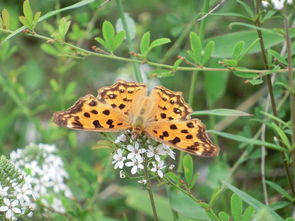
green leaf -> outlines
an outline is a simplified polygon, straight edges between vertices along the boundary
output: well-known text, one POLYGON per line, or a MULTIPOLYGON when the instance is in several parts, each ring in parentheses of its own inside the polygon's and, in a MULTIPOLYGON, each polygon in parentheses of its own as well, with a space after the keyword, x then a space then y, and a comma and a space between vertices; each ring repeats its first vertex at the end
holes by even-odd
MULTIPOLYGON (((132 41, 135 38, 136 34, 136 25, 132 17, 131 17, 126 13, 124 13, 125 20, 127 24, 128 31, 131 39, 132 41)), ((116 23, 116 31, 118 32, 123 31, 127 32, 126 31, 124 28, 121 18, 119 18, 116 23)))
POLYGON ((242 216, 243 207, 243 203, 239 196, 235 194, 233 194, 231 198, 231 210, 232 216, 234 220, 235 221, 240 221, 242 216))
POLYGON ((171 189, 171 191, 169 191, 169 196, 170 202, 172 209, 184 216, 193 219, 205 221, 210 221, 210 219, 204 209, 192 199, 187 195, 182 192, 175 189, 171 189))
POLYGON ((193 174, 193 169, 194 171, 193 165, 193 161, 191 155, 187 154, 186 154, 183 159, 183 167, 185 179, 188 185, 192 182, 193 174))
POLYGON ((172 41, 168 38, 159 38, 161 39, 157 39, 152 42, 149 49, 150 50, 156 47, 166 44, 171 42, 172 41))
POLYGON ((280 124, 284 125, 284 127, 289 128, 291 127, 284 121, 277 117, 272 114, 262 111, 260 111, 260 113, 266 116, 271 119, 275 120, 276 121, 280 124))
POLYGON ((248 4, 244 3, 243 1, 237 0, 237 1, 244 9, 247 13, 250 18, 253 18, 254 16, 252 9, 250 8, 248 4))
POLYGON ((278 201, 269 205, 271 209, 276 210, 284 208, 290 205, 291 203, 288 201, 289 202, 285 201, 278 201))
POLYGON ((284 132, 278 125, 273 122, 272 121, 271 125, 274 130, 279 136, 283 144, 290 150, 292 150, 292 146, 287 136, 284 132))
POLYGON ((289 201, 294 202, 295 200, 289 193, 280 186, 277 184, 273 182, 266 180, 266 183, 272 188, 282 195, 284 197, 289 200, 289 201))
POLYGON ((105 47, 107 47, 107 45, 105 41, 101 38, 100 37, 96 37, 95 40, 105 47))
POLYGON ((249 80, 249 84, 250 83, 253 85, 259 85, 263 83, 263 80, 260 78, 256 79, 253 79, 249 80))
MULTIPOLYGON (((217 101, 224 95, 227 85, 228 78, 229 74, 228 72, 205 72, 204 77, 205 77, 204 81, 204 85, 206 93, 206 96, 209 108, 212 108, 217 101)), ((214 63, 215 61, 210 60, 209 65, 211 67, 220 67, 219 65, 214 63)))
POLYGON ((3 29, 10 29, 10 18, 8 10, 4 8, 2 11, 2 23, 3 29))
POLYGON ((178 59, 174 62, 173 67, 174 71, 176 71, 176 70, 180 65, 183 61, 183 59, 179 58, 181 59, 178 59))
POLYGON ((202 64, 205 65, 211 57, 212 54, 215 49, 215 42, 213 41, 209 41, 206 45, 204 50, 204 54, 202 58, 202 64))
MULTIPOLYGON (((257 39, 257 34, 256 30, 248 30, 246 31, 240 31, 214 37, 207 39, 207 41, 215 41, 215 50, 212 55, 213 57, 225 59, 223 58, 230 58, 232 55, 232 50, 236 44, 240 41, 244 41, 245 43, 245 48, 248 48, 255 40, 256 42, 249 51, 248 53, 251 54, 260 52, 259 40, 258 42, 257 39)), ((278 34, 262 31, 263 36, 266 49, 270 48, 283 42, 284 42, 284 38, 278 34)), ((290 32, 290 36, 293 37, 295 36, 295 32, 290 32)))
POLYGON ((241 221, 251 221, 255 212, 255 209, 253 207, 249 206, 245 211, 241 219, 241 221))
POLYGON ((194 32, 192 32, 191 31, 190 36, 191 51, 190 55, 192 59, 193 59, 195 63, 200 64, 201 64, 201 60, 202 46, 201 40, 199 36, 194 32))
POLYGON ((34 16, 33 23, 35 27, 38 22, 41 15, 41 12, 36 12, 34 16))
POLYGON ((249 138, 238 135, 235 135, 228 133, 212 130, 207 130, 208 133, 212 133, 226 138, 234 140, 239 142, 244 143, 261 146, 265 146, 265 147, 273 149, 279 151, 286 151, 286 149, 280 146, 270 143, 259 140, 253 138, 249 138))
POLYGON ((165 174, 165 178, 169 179, 171 181, 177 185, 181 184, 182 183, 182 179, 176 174, 172 172, 169 172, 165 174))
POLYGON ((235 193, 245 202, 251 206, 257 211, 259 210, 264 209, 269 212, 276 221, 283 221, 282 217, 281 217, 275 212, 274 211, 251 196, 235 187, 228 183, 225 183, 225 184, 231 191, 235 193))
POLYGON ((238 61, 233 59, 225 59, 221 62, 223 62, 224 66, 232 67, 236 67, 238 65, 238 61))
POLYGON ((288 64, 288 63, 284 57, 282 56, 277 52, 271 49, 270 50, 269 48, 268 53, 271 55, 281 63, 287 66, 288 64))
POLYGON ((221 221, 230 221, 230 217, 227 213, 222 211, 222 213, 221 211, 218 215, 221 221))
POLYGON ((211 110, 195 111, 191 114, 191 116, 208 115, 225 116, 251 116, 251 114, 242 111, 231 109, 215 109, 211 110))
POLYGON ((102 27, 102 31, 103 37, 105 40, 108 45, 109 43, 109 46, 113 44, 114 39, 115 35, 115 31, 113 26, 111 22, 107 21, 104 21, 102 27))
MULTIPOLYGON (((40 22, 55 15, 64 11, 65 11, 77 8, 82 7, 96 1, 97 0, 83 0, 79 2, 69 6, 59 9, 51 11, 47 13, 41 17, 40 16, 39 22, 40 22)), ((14 31, 5 38, 1 43, 2 44, 8 40, 24 30, 25 30, 26 27, 21 27, 14 31)))
POLYGON ((72 21, 67 21, 69 20, 65 17, 64 17, 60 19, 58 27, 58 32, 61 38, 60 40, 64 40, 65 36, 67 33, 69 29, 71 22, 72 21))
MULTIPOLYGON (((121 187, 118 192, 125 196, 126 198, 125 202, 127 206, 133 208, 133 209, 149 216, 152 218, 153 214, 149 197, 147 191, 142 190, 142 188, 130 187, 132 186, 128 186, 124 187, 121 187)), ((168 221, 169 221, 173 220, 173 216, 170 208, 168 199, 161 196, 157 194, 154 194, 155 204, 157 209, 158 217, 159 215, 159 220, 168 221)))
POLYGON ((151 77, 155 77, 160 78, 170 77, 175 75, 175 73, 170 70, 164 69, 154 69, 156 70, 152 70, 151 73, 150 71, 148 75, 151 77))
POLYGON ((250 73, 239 71, 234 71, 233 74, 239 77, 244 78, 254 78, 258 76, 258 74, 254 73, 250 73))
POLYGON ((140 51, 142 55, 143 53, 143 56, 146 56, 150 46, 150 32, 146 32, 146 34, 145 32, 141 39, 140 46, 140 51))
POLYGON ((120 31, 115 37, 114 47, 114 51, 121 45, 125 38, 125 31, 120 31))
POLYGON ((243 41, 239 41, 235 46, 233 50, 232 57, 232 58, 236 60, 240 60, 240 57, 242 52, 244 48, 245 42, 243 41))
POLYGON ((29 0, 25 0, 23 4, 23 12, 25 17, 29 23, 30 24, 32 24, 33 20, 33 14, 30 4, 29 0))
POLYGON ((26 28, 31 29, 31 25, 28 21, 24 16, 19 16, 19 19, 20 21, 26 28))

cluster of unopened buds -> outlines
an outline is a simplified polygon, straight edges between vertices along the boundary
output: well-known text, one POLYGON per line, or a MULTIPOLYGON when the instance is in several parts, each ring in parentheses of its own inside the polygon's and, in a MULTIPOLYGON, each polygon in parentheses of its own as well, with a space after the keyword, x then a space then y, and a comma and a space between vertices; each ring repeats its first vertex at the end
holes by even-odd
POLYGON ((291 5, 293 4, 293 0, 272 0, 268 1, 264 0, 261 2, 263 7, 267 8, 271 6, 272 5, 275 10, 281 10, 283 9, 285 5, 291 5))
MULTIPOLYGON (((114 151, 112 164, 114 165, 114 169, 120 169, 120 177, 125 178, 127 174, 133 175, 137 175, 141 176, 144 172, 144 170, 157 176, 163 178, 165 171, 170 170, 174 168, 173 164, 168 165, 164 162, 167 157, 175 160, 175 154, 173 150, 168 146, 163 144, 159 144, 152 140, 150 140, 144 136, 138 137, 134 136, 130 133, 125 133, 118 136, 115 142, 118 148, 114 151)), ((137 182, 145 184, 147 180, 142 179, 137 182)))

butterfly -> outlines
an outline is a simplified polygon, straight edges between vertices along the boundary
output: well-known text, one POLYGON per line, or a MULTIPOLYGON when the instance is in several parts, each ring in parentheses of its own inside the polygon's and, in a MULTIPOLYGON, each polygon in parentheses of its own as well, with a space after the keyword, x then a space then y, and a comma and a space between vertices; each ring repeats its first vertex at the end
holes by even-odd
POLYGON ((219 151, 219 147, 212 143, 205 130, 205 127, 199 119, 191 119, 191 109, 185 102, 182 96, 181 92, 174 92, 162 86, 158 86, 153 89, 149 95, 147 95, 147 87, 144 83, 130 82, 120 80, 111 86, 104 87, 98 90, 98 96, 88 95, 81 98, 71 107, 65 111, 55 112, 53 118, 54 122, 60 126, 79 130, 103 132, 119 132, 129 130, 138 135, 143 134, 159 142, 189 153, 204 157, 209 157, 218 155, 219 151))

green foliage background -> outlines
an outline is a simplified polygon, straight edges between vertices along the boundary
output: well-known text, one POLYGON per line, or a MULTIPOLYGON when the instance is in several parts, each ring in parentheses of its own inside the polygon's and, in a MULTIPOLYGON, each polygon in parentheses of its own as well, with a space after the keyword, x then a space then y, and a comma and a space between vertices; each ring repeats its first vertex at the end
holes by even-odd
MULTIPOLYGON (((230 112, 211 114, 194 113, 212 130, 212 135, 221 148, 220 156, 214 159, 204 159, 193 156, 193 168, 195 176, 193 186, 189 191, 199 200, 205 201, 214 212, 219 220, 244 220, 252 216, 243 213, 256 214, 262 220, 282 220, 292 215, 295 199, 291 192, 279 147, 284 149, 291 137, 290 122, 290 106, 287 88, 280 85, 288 85, 287 73, 278 73, 273 87, 278 109, 278 120, 273 118, 271 109, 265 110, 266 100, 268 93, 264 79, 253 73, 235 71, 231 68, 265 69, 262 58, 255 26, 245 18, 253 13, 254 1, 244 1, 244 7, 237 1, 227 1, 218 10, 201 21, 196 20, 203 15, 201 12, 216 5, 218 1, 171 0, 167 1, 126 0, 122 2, 125 11, 130 17, 127 22, 134 21, 134 28, 128 27, 136 34, 129 45, 122 34, 117 38, 123 43, 119 46, 104 45, 103 23, 107 20, 114 26, 120 17, 120 12, 116 1, 96 1, 57 14, 36 24, 32 29, 38 34, 54 39, 58 43, 36 36, 34 32, 20 33, 0 45, 0 117, 0 153, 6 155, 16 148, 21 148, 31 142, 56 144, 66 164, 70 177, 68 183, 75 196, 74 200, 65 201, 67 211, 74 220, 153 220, 148 195, 136 180, 120 179, 118 173, 111 168, 111 149, 105 148, 94 149, 99 139, 103 139, 99 133, 73 131, 57 127, 52 121, 53 112, 66 109, 80 97, 88 93, 96 95, 96 90, 103 86, 113 84, 116 79, 136 80, 133 63, 112 58, 111 52, 120 57, 129 58, 129 51, 138 53, 131 58, 147 60, 156 63, 173 65, 179 55, 188 58, 179 66, 190 67, 230 68, 227 71, 166 71, 161 67, 155 67, 141 64, 142 69, 149 69, 142 76, 150 85, 160 84, 172 90, 182 91, 185 99, 191 103, 194 111, 213 109, 237 109, 253 114, 249 116, 238 116, 234 118, 230 112), (261 179, 261 145, 265 145, 267 152, 265 168, 269 206, 265 205, 261 179), (154 48, 145 54, 147 46, 141 45, 142 37, 146 32, 150 32, 150 41, 162 38, 170 38, 162 45, 154 48), (205 51, 206 46, 215 48, 210 59, 196 60, 202 56, 197 44, 195 53, 193 43, 197 42, 196 38, 200 38, 201 46, 205 51), (105 57, 95 56, 84 56, 83 52, 71 49, 61 42, 66 42, 87 50, 109 55, 105 57), (260 136, 254 137, 262 123, 267 123, 265 143, 260 143, 260 136), (273 129, 271 122, 277 123, 280 130, 273 129), (277 134, 279 130, 285 134, 285 140, 277 134), (277 144, 274 140, 274 135, 282 140, 277 144), (172 47, 177 48, 170 54, 172 47), (268 116, 261 111, 269 112, 268 116), (199 33, 194 36, 191 32, 199 33), (187 62, 194 62, 194 66, 187 62), (191 86, 192 81, 197 83, 191 86)), ((156 205, 160 220, 210 220, 204 208, 183 193, 164 184, 155 183, 156 205)), ((279 14, 274 11, 263 24, 263 35, 266 48, 274 51, 268 51, 269 62, 272 69, 286 68, 286 56, 279 55, 285 38, 275 32, 282 32, 283 22, 279 14)), ((14 30, 22 26, 17 16, 23 15, 23 1, 15 0, 1 0, 0 9, 6 8, 10 15, 10 26, 7 30, 14 30)), ((77 1, 59 0, 46 1, 30 0, 33 12, 41 11, 41 16, 51 11, 73 5, 77 1)), ((0 40, 3 40, 10 34, 1 27, 0 40)), ((68 219, 55 213, 52 220, 61 220, 68 219)), ((295 34, 294 27, 289 31, 292 38, 295 34)), ((294 176, 294 166, 290 172, 294 176)), ((295 20, 292 16, 289 23, 295 20)), ((295 53, 294 40, 292 46, 295 53)), ((180 175, 184 179, 188 178, 180 175)))

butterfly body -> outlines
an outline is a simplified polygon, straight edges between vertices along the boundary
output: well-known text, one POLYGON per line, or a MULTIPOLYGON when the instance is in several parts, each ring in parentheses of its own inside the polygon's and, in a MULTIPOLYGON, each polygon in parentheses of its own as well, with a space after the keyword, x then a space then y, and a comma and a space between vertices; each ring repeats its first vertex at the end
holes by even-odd
POLYGON ((119 81, 110 87, 104 87, 98 90, 98 98, 91 95, 87 95, 81 98, 71 107, 65 111, 54 113, 54 119, 55 123, 61 126, 76 129, 103 132, 116 132, 130 130, 137 135, 144 134, 155 140, 189 153, 207 157, 217 155, 219 150, 218 146, 212 143, 205 131, 205 126, 197 119, 191 119, 190 115, 191 111, 190 107, 186 104, 180 93, 172 91, 160 86, 153 89, 149 96, 145 84, 133 82, 119 81))

